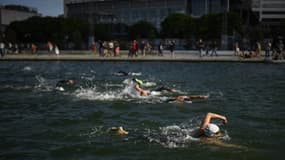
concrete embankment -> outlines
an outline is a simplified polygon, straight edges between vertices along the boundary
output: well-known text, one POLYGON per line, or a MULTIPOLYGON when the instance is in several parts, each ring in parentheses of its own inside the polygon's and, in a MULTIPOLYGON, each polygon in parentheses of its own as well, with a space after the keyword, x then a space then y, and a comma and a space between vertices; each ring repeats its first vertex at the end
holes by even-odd
POLYGON ((166 61, 189 62, 243 62, 262 63, 266 62, 277 63, 284 63, 284 60, 277 61, 273 61, 269 59, 265 61, 263 52, 261 56, 252 58, 246 58, 246 59, 233 55, 233 51, 218 51, 218 56, 204 56, 200 57, 197 51, 176 51, 174 57, 172 57, 168 50, 164 52, 163 56, 159 56, 155 53, 144 56, 140 54, 136 57, 127 57, 127 51, 121 51, 121 55, 116 57, 111 56, 109 57, 102 57, 97 54, 93 54, 89 51, 60 51, 62 52, 58 55, 53 54, 55 53, 39 52, 36 54, 27 53, 23 54, 8 54, 1 58, 0 57, 0 61, 58 61, 166 61))

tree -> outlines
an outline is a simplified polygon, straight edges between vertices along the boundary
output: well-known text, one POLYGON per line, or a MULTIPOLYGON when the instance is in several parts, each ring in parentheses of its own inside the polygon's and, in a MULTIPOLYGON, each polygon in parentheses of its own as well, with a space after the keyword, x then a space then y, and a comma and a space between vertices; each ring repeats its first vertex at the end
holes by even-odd
POLYGON ((129 38, 132 39, 145 38, 152 39, 156 37, 158 32, 157 31, 155 27, 150 23, 146 21, 140 21, 138 22, 133 25, 129 27, 128 32, 129 38))
POLYGON ((219 38, 222 32, 222 21, 223 15, 221 14, 211 14, 204 16, 199 19, 198 24, 198 36, 200 37, 204 37, 208 39, 215 39, 219 38))
POLYGON ((188 38, 194 34, 196 33, 196 20, 193 18, 184 14, 180 13, 176 13, 168 16, 161 24, 161 33, 163 37, 174 38, 188 38))
POLYGON ((24 42, 40 42, 44 43, 48 41, 56 42, 58 45, 62 45, 63 47, 63 43, 66 42, 66 37, 70 37, 74 32, 79 32, 81 36, 81 40, 87 40, 88 30, 88 25, 85 23, 81 21, 76 19, 59 17, 56 18, 52 17, 33 17, 23 21, 18 21, 11 23, 8 27, 7 32, 11 30, 15 31, 17 39, 17 41, 24 42))
POLYGON ((105 40, 109 40, 113 38, 112 34, 113 32, 112 28, 112 24, 95 24, 94 32, 96 39, 105 40))

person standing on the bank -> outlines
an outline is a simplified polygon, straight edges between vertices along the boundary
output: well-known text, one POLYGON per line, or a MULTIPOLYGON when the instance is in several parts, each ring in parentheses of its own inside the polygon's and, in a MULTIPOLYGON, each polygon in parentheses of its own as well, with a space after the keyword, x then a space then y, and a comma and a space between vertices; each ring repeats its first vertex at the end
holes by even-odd
POLYGON ((61 54, 60 53, 58 46, 55 44, 54 46, 56 56, 57 55, 61 54))
POLYGON ((99 52, 99 56, 103 56, 102 52, 103 46, 103 42, 100 40, 98 40, 99 48, 98 47, 99 52))
POLYGON ((175 46, 175 42, 176 41, 173 40, 169 41, 169 47, 172 59, 173 57, 174 59, 174 52, 175 46))
POLYGON ((136 40, 133 40, 131 47, 131 53, 132 51, 131 55, 133 58, 134 54, 136 56, 138 56, 137 53, 138 49, 138 45, 136 40))
POLYGON ((96 43, 94 42, 92 42, 91 47, 91 52, 94 54, 96 54, 96 43))
POLYGON ((48 51, 49 53, 52 52, 53 48, 53 45, 49 40, 47 44, 48 48, 48 51))
POLYGON ((1 57, 4 57, 5 55, 5 43, 1 41, 0 44, 0 51, 1 57))
POLYGON ((145 51, 146 45, 144 40, 142 40, 140 44, 140 48, 142 56, 145 56, 145 51))
POLYGON ((267 41, 266 45, 265 46, 265 56, 266 58, 270 57, 270 53, 272 45, 270 41, 267 41))
POLYGON ((199 54, 201 58, 203 56, 203 52, 202 54, 204 48, 204 44, 205 45, 202 39, 199 39, 198 44, 199 54))
POLYGON ((114 44, 113 40, 112 40, 108 42, 108 56, 110 56, 114 55, 114 44))
POLYGON ((159 56, 163 56, 163 44, 161 40, 158 46, 158 54, 159 56))
POLYGON ((211 55, 212 57, 215 53, 215 56, 219 56, 217 54, 218 45, 217 47, 217 43, 218 42, 214 41, 212 43, 212 50, 211 55))
POLYGON ((36 53, 37 51, 37 47, 35 43, 32 43, 31 45, 32 53, 36 53))
POLYGON ((234 46, 234 56, 240 56, 240 50, 239 43, 237 41, 234 46))
POLYGON ((114 41, 114 56, 120 56, 120 46, 118 41, 114 41))
POLYGON ((256 56, 260 56, 261 52, 261 46, 260 42, 257 41, 256 44, 256 56))

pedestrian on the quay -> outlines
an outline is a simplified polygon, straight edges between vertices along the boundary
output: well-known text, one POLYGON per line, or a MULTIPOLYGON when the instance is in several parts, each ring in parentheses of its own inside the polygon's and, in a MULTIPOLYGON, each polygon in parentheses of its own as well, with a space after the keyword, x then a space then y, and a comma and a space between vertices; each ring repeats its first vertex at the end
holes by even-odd
POLYGON ((270 53, 272 45, 270 41, 267 41, 265 47, 265 58, 266 58, 270 57, 270 53))
POLYGON ((114 41, 114 56, 120 56, 120 46, 118 41, 114 41))
POLYGON ((31 49, 33 54, 37 52, 37 47, 35 43, 32 43, 31 45, 31 49))
POLYGON ((173 57, 174 59, 174 53, 175 45, 175 41, 174 40, 170 40, 169 43, 169 47, 172 59, 173 57))
POLYGON ((198 45, 199 52, 199 56, 202 57, 203 55, 203 50, 205 46, 205 45, 202 39, 199 39, 197 46, 198 45))
POLYGON ((163 42, 161 40, 158 46, 158 54, 159 56, 163 56, 163 42))
POLYGON ((91 52, 94 54, 96 54, 96 48, 97 50, 96 46, 96 43, 94 42, 92 42, 91 47, 91 52))
POLYGON ((131 56, 132 58, 135 54, 136 58, 138 56, 137 53, 138 49, 138 45, 136 40, 133 40, 132 44, 131 45, 131 56))
POLYGON ((218 46, 216 41, 213 41, 212 44, 212 49, 211 56, 216 55, 214 56, 218 56, 217 52, 218 46))
POLYGON ((260 56, 261 54, 261 46, 260 42, 257 41, 256 44, 256 56, 260 56))
POLYGON ((99 48, 98 47, 99 55, 100 56, 104 55, 102 53, 103 46, 103 42, 100 40, 98 40, 99 48))
POLYGON ((58 55, 60 54, 60 52, 58 47, 55 43, 54 47, 55 49, 55 54, 58 55))
POLYGON ((108 42, 108 56, 110 56, 114 55, 114 44, 113 40, 112 40, 108 42))
POLYGON ((5 55, 5 43, 1 41, 0 44, 0 51, 1 57, 4 57, 5 55))
POLYGON ((240 56, 240 50, 239 43, 237 41, 234 46, 234 56, 240 56))
POLYGON ((53 50, 53 45, 49 40, 47 44, 48 48, 48 52, 52 52, 53 50))
POLYGON ((140 44, 140 49, 142 56, 146 56, 145 55, 146 48, 145 50, 146 47, 146 44, 144 40, 142 40, 140 44))

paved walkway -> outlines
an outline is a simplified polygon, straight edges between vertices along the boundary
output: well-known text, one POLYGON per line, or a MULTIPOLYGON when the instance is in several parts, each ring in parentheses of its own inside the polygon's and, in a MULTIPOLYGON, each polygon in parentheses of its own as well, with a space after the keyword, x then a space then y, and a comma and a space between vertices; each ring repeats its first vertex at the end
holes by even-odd
MULTIPOLYGON (((138 57, 127 57, 127 51, 122 51, 121 56, 117 57, 101 57, 97 54, 93 54, 89 51, 62 51, 60 55, 56 55, 52 53, 41 52, 37 54, 8 54, 4 57, 0 59, 0 61, 14 61, 21 60, 42 61, 52 61, 56 60, 65 61, 165 61, 198 62, 247 62, 260 63, 258 62, 265 63, 263 56, 251 58, 244 59, 233 55, 233 51, 218 51, 218 56, 204 56, 200 57, 197 51, 176 51, 174 57, 171 57, 170 53, 166 51, 163 56, 159 56, 155 54, 143 56, 139 55, 138 57)), ((284 63, 284 61, 276 61, 268 60, 265 62, 280 63, 284 63)))

